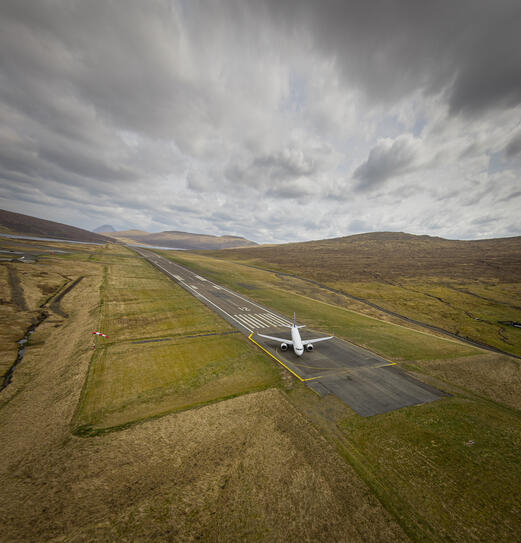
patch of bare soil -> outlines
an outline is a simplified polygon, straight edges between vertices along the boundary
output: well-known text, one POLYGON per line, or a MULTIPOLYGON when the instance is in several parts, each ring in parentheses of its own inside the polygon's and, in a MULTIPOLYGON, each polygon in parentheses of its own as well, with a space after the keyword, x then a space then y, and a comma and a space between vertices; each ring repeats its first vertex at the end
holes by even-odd
POLYGON ((52 311, 64 318, 68 318, 68 314, 62 310, 60 304, 63 297, 71 291, 83 278, 83 275, 77 278, 53 299, 49 306, 52 311))
POLYGON ((17 306, 19 310, 23 311, 27 311, 28 309, 25 299, 23 289, 16 269, 11 266, 7 266, 8 274, 8 280, 11 292, 11 301, 17 306))
POLYGON ((101 277, 88 276, 67 296, 71 317, 58 329, 44 321, 13 383, 0 396, 0 479, 1 541, 258 541, 405 541, 407 537, 350 467, 278 390, 264 391, 144 423, 130 429, 92 438, 75 438, 70 433, 69 423, 76 408, 90 357, 90 333, 97 319, 96 293, 101 277))

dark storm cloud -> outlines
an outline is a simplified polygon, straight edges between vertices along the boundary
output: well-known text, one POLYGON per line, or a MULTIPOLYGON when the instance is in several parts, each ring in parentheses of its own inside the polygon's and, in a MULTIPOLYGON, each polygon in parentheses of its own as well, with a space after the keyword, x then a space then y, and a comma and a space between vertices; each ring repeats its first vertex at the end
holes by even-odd
POLYGON ((319 2, 312 0, 268 0, 269 10, 275 24, 284 24, 288 32, 311 36, 317 46, 334 59, 350 84, 357 85, 369 99, 386 103, 394 101, 417 90, 430 94, 444 91, 451 112, 478 115, 488 108, 509 108, 521 103, 521 51, 519 35, 521 20, 521 3, 513 0, 470 0, 426 2, 415 0, 381 0, 365 2, 347 2, 343 0, 326 0, 319 2))
POLYGON ((509 158, 513 158, 521 155, 521 132, 520 132, 512 138, 509 142, 505 149, 505 155, 509 158))
POLYGON ((367 161, 360 165, 353 173, 353 177, 359 181, 357 189, 363 191, 371 189, 391 178, 409 172, 418 156, 418 146, 416 141, 411 136, 400 136, 394 140, 381 140, 370 152, 367 161))
MULTIPOLYGON (((435 224, 452 225, 466 203, 467 221, 486 214, 487 191, 498 190, 499 197, 516 194, 521 145, 511 110, 521 100, 519 26, 520 2, 383 0, 371 2, 288 0, 139 1, 3 0, 0 7, 0 204, 13 210, 88 227, 109 223, 146 228, 245 233, 261 242, 336 235, 349 230, 374 230, 387 225, 423 225, 411 218, 442 201, 447 217, 435 224), (354 223, 348 206, 356 204, 361 223, 354 223), (355 188, 345 181, 354 170, 355 188), (485 196, 471 200, 462 196, 471 193, 485 196), (484 178, 483 187, 474 188, 474 180, 484 178), (414 178, 400 179, 414 170, 414 178)), ((506 225, 516 214, 514 196, 493 213, 506 225)))

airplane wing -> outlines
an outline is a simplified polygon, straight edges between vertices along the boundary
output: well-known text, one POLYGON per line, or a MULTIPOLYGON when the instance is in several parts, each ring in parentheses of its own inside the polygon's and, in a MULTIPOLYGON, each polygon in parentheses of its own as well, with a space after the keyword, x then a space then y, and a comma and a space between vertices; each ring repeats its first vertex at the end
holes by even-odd
POLYGON ((333 338, 334 338, 334 336, 330 336, 328 337, 324 337, 313 339, 303 340, 302 343, 304 346, 311 343, 312 344, 323 341, 329 340, 333 338))
POLYGON ((293 345, 293 341, 291 340, 276 337, 260 334, 256 334, 259 335, 261 337, 277 341, 289 345, 293 345))

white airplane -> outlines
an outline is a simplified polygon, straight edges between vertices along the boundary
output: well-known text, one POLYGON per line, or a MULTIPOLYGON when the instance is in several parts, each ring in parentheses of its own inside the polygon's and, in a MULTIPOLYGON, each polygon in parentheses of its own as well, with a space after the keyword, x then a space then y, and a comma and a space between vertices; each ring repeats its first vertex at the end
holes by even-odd
POLYGON ((293 349, 296 355, 300 357, 304 353, 304 348, 309 352, 313 351, 314 343, 328 340, 333 338, 334 336, 323 337, 314 339, 302 340, 300 336, 299 329, 306 325, 297 326, 295 314, 294 315, 294 320, 291 326, 291 340, 288 340, 276 337, 260 334, 258 336, 280 342, 280 349, 287 352, 288 346, 293 346, 293 349))

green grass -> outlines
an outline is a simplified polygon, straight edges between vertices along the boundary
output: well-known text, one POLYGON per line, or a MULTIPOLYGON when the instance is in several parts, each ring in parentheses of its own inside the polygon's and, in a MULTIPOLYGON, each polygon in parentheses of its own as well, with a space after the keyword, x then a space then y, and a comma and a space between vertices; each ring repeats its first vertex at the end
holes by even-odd
POLYGON ((320 298, 320 288, 306 285, 307 294, 303 295, 288 289, 287 279, 278 277, 268 272, 193 254, 185 255, 162 253, 173 260, 236 290, 259 302, 279 311, 289 317, 295 312, 300 320, 311 326, 336 335, 363 346, 393 360, 424 360, 450 358, 473 355, 480 351, 471 347, 425 333, 375 319, 311 297, 320 298))
POLYGON ((148 338, 224 331, 232 329, 223 319, 217 318, 214 313, 198 302, 188 293, 179 287, 171 280, 144 261, 136 258, 128 262, 109 265, 107 280, 102 293, 104 305, 100 325, 101 330, 109 336, 110 341, 120 341, 139 338, 148 338))
MULTIPOLYGON (((368 283, 356 283, 336 282, 331 284, 334 288, 360 296, 390 310, 406 315, 411 318, 442 327, 461 336, 472 338, 511 353, 521 355, 521 329, 500 324, 500 321, 521 321, 521 310, 510 304, 515 304, 515 297, 508 300, 502 288, 492 284, 476 282, 440 282, 438 277, 428 280, 409 280, 394 284, 374 282, 368 283)), ((516 285, 510 285, 509 290, 515 292, 516 285)))
POLYGON ((172 281, 141 258, 126 249, 109 247, 96 256, 106 267, 100 291, 101 300, 99 330, 108 335, 108 339, 95 337, 97 348, 93 353, 88 376, 74 423, 76 434, 91 435, 111 429, 123 428, 133 423, 175 411, 197 406, 280 384, 280 369, 227 323, 172 281), (133 343, 151 338, 166 340, 159 342, 133 343))
POLYGON ((169 412, 185 409, 221 399, 278 385, 280 371, 260 352, 255 352, 245 337, 238 335, 232 335, 190 338, 180 338, 170 341, 147 344, 117 344, 98 350, 93 360, 88 389, 83 400, 81 413, 77 425, 97 429, 120 426, 131 421, 141 420, 169 412))
POLYGON ((423 405, 399 410, 369 418, 353 416, 344 419, 339 425, 344 437, 345 454, 388 509, 394 513, 408 533, 417 541, 514 541, 521 531, 521 466, 519 459, 521 440, 521 422, 519 413, 483 400, 455 397, 423 405))

